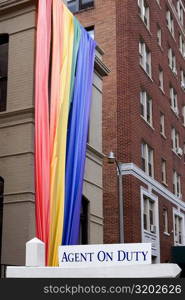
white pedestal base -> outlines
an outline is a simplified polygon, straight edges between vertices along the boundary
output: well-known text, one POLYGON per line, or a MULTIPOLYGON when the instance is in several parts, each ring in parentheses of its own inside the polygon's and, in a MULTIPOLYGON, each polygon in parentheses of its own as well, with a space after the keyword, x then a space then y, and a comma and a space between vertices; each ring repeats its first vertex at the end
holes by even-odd
POLYGON ((139 265, 123 266, 119 266, 113 267, 115 266, 100 268, 101 267, 83 268, 73 268, 51 267, 7 267, 7 272, 6 277, 9 278, 174 278, 179 276, 181 271, 178 265, 174 264, 153 264, 149 265, 139 265))

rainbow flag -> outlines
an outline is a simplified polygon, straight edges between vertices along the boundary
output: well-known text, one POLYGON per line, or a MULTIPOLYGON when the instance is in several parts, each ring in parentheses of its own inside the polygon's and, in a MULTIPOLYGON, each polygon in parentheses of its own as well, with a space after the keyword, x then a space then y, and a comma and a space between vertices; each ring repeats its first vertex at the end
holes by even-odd
POLYGON ((35 99, 35 170, 36 192, 36 225, 37 237, 44 241, 46 245, 46 259, 47 265, 54 266, 58 266, 58 247, 62 244, 69 245, 78 243, 79 230, 80 224, 80 213, 83 183, 88 125, 90 112, 95 52, 96 43, 89 35, 67 8, 61 0, 40 0, 38 6, 37 40, 36 51, 35 99))

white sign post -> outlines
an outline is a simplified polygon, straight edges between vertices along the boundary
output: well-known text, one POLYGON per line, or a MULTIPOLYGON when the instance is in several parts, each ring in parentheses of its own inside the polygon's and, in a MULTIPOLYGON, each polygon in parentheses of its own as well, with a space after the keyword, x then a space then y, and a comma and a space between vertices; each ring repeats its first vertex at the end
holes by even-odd
POLYGON ((93 267, 99 267, 129 265, 147 264, 151 264, 151 243, 135 243, 131 244, 112 244, 90 245, 61 246, 59 248, 59 266, 63 268, 75 268, 73 267, 81 268, 88 267, 86 268, 93 267))

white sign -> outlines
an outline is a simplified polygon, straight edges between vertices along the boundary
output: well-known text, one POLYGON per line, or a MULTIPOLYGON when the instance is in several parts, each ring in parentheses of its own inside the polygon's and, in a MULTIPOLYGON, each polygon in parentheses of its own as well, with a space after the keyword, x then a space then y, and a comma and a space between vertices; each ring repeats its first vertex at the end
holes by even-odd
POLYGON ((87 267, 94 266, 92 267, 103 266, 120 265, 147 264, 151 264, 151 243, 134 243, 130 244, 108 244, 86 245, 64 246, 59 246, 59 266, 64 268, 75 267, 87 267))

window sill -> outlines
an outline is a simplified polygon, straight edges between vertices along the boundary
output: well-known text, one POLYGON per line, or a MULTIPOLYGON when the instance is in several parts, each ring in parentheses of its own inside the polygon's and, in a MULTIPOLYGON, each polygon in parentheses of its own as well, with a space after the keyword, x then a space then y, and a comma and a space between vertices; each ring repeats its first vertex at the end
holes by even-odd
POLYGON ((173 72, 172 68, 171 68, 169 64, 169 67, 173 75, 176 79, 178 79, 178 75, 177 72, 173 72))
POLYGON ((168 187, 168 184, 166 182, 162 182, 162 184, 167 187, 168 187))
POLYGON ((160 49, 162 53, 163 51, 164 53, 164 50, 162 46, 158 43, 157 44, 160 49))
POLYGON ((144 21, 141 15, 138 13, 138 15, 140 19, 144 25, 151 37, 152 37, 152 34, 149 28, 144 21))
POLYGON ((162 9, 161 5, 156 1, 157 4, 160 9, 162 9))
POLYGON ((150 73, 149 75, 141 64, 139 64, 141 68, 150 80, 153 82, 153 80, 151 76, 150 77, 150 73))
POLYGON ((160 132, 161 137, 165 139, 166 141, 167 138, 164 134, 160 132))
POLYGON ((175 112, 173 107, 171 105, 170 107, 172 111, 176 117, 178 120, 179 118, 179 114, 178 114, 175 112))
POLYGON ((154 233, 149 231, 145 229, 144 228, 144 232, 147 234, 149 234, 155 237, 157 236, 157 233, 154 233))
POLYGON ((163 234, 169 237, 170 235, 171 234, 167 232, 163 232, 163 234))
POLYGON ((185 87, 182 86, 182 84, 181 84, 181 88, 183 91, 184 93, 185 91, 185 87))
POLYGON ((176 43, 176 40, 174 36, 170 30, 168 26, 169 25, 166 25, 171 36, 174 40, 176 43))
POLYGON ((165 94, 164 90, 160 87, 159 88, 163 95, 165 95, 165 94))
POLYGON ((147 125, 148 126, 154 131, 155 130, 153 126, 149 123, 148 124, 148 120, 147 122, 146 119, 141 115, 140 114, 141 117, 147 125))
MULTIPOLYGON (((173 148, 172 151, 179 159, 183 158, 182 157, 181 158, 173 148)), ((179 196, 178 198, 180 198, 179 196)))
POLYGON ((179 47, 179 51, 183 59, 185 59, 185 55, 183 55, 183 53, 180 49, 179 47))

